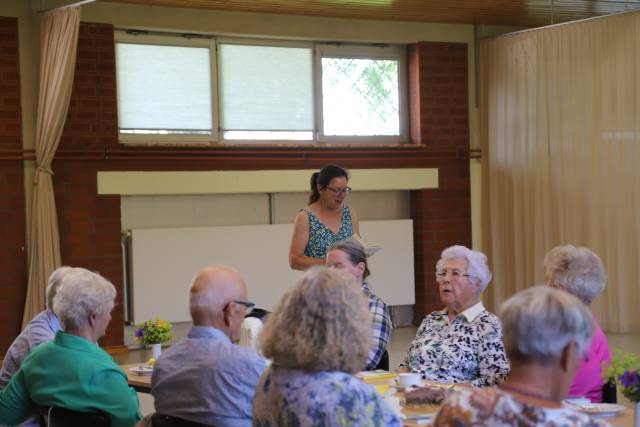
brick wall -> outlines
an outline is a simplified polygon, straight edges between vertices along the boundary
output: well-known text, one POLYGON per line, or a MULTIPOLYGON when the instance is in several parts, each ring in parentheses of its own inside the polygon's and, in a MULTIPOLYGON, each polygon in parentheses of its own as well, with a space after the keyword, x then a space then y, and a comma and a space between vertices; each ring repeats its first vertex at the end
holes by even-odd
POLYGON ((425 315, 434 310, 442 308, 435 280, 435 264, 442 250, 454 244, 471 245, 470 177, 468 156, 463 155, 469 148, 468 86, 467 45, 458 43, 419 43, 409 48, 409 80, 411 85, 410 106, 412 142, 434 149, 450 150, 460 153, 459 158, 448 158, 434 161, 430 166, 437 166, 439 171, 439 189, 433 190, 411 191, 411 216, 414 221, 414 239, 416 282, 416 303, 414 311, 414 322, 419 323, 425 315))
MULTIPOLYGON (((96 172, 110 170, 232 170, 317 168, 329 162, 336 162, 348 168, 405 167, 439 167, 441 189, 411 192, 411 211, 415 224, 416 297, 416 321, 420 320, 425 312, 440 306, 438 297, 428 290, 435 289, 432 270, 440 250, 453 243, 470 244, 469 168, 466 153, 468 146, 467 76, 466 45, 420 42, 410 52, 411 106, 412 121, 411 132, 413 142, 425 145, 412 148, 349 149, 321 148, 199 148, 125 147, 117 143, 117 115, 113 29, 110 25, 82 23, 80 30, 77 66, 69 113, 56 159, 53 165, 56 200, 60 226, 62 259, 64 263, 96 269, 115 284, 121 299, 122 291, 122 254, 120 244, 120 198, 116 196, 100 196, 96 194, 96 172), (434 150, 454 150, 448 155, 433 155, 434 150)), ((117 345, 122 343, 122 325, 123 311, 121 303, 114 308, 113 319, 102 345, 117 345)))
POLYGON ((25 218, 24 167, 19 155, 22 148, 21 131, 20 91, 18 47, 18 19, 0 17, 0 153, 5 149, 5 155, 0 154, 0 158, 14 156, 17 160, 0 160, 0 326, 0 350, 3 354, 20 330, 27 285, 27 267, 26 252, 22 249, 26 247, 25 218))
MULTIPOLYGON (((100 342, 105 346, 121 345, 123 341, 123 277, 121 244, 120 201, 119 196, 98 196, 97 191, 96 171, 107 169, 107 161, 88 159, 79 154, 72 160, 63 160, 57 155, 52 167, 55 172, 54 187, 60 234, 62 264, 81 267, 97 271, 113 283, 117 290, 117 299, 111 322, 106 335, 100 342)), ((58 150, 101 150, 106 146, 117 146, 117 118, 114 41, 112 26, 82 23, 80 27, 76 68, 68 116, 58 150)))

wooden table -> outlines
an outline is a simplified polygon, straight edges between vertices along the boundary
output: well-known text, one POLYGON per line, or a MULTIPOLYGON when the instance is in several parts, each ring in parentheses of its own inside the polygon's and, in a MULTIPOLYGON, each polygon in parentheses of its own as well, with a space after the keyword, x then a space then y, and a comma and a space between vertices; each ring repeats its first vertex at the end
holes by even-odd
MULTIPOLYGON (((633 427, 634 415, 633 408, 627 406, 626 410, 614 416, 608 417, 597 417, 597 418, 605 421, 613 427, 633 427)), ((401 408, 401 414, 406 416, 423 414, 431 412, 423 406, 421 409, 401 408)), ((430 423, 426 424, 415 420, 407 420, 403 419, 403 426, 408 427, 412 427, 430 425, 430 423)), ((371 381, 366 381, 366 383, 373 386, 378 385, 384 385, 389 384, 389 380, 371 381)), ((403 398, 404 393, 398 392, 394 395, 399 398, 403 398)), ((439 408, 437 405, 433 405, 433 413, 435 414, 439 408)))
MULTIPOLYGON (((119 366, 127 373, 129 385, 133 387, 136 391, 144 393, 150 393, 151 387, 151 376, 143 376, 132 373, 129 368, 142 366, 147 363, 133 363, 119 366)), ((616 416, 599 418, 606 421, 613 427, 633 427, 633 409, 627 406, 627 409, 616 416)), ((416 410, 408 408, 401 408, 402 415, 423 414, 425 410, 416 410)), ((404 427, 411 427, 428 425, 430 424, 423 424, 413 420, 403 420, 404 427)), ((366 382, 371 385, 377 385, 388 384, 388 380, 366 382)), ((401 398, 404 394, 399 392, 395 395, 401 398)), ((438 410, 434 405, 434 413, 438 410)))
POLYGON ((131 368, 138 367, 146 365, 146 363, 136 363, 132 364, 119 365, 127 374, 128 384, 132 387, 137 391, 143 393, 150 393, 151 387, 151 375, 138 375, 130 371, 131 368))

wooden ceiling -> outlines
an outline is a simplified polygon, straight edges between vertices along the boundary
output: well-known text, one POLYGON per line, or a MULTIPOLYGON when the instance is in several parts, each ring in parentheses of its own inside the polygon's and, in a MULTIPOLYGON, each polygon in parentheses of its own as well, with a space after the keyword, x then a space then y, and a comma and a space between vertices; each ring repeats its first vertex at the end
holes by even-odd
POLYGON ((640 8, 640 0, 404 0, 98 0, 104 2, 123 3, 203 9, 300 15, 345 18, 404 21, 527 26, 538 26, 581 19, 640 8))

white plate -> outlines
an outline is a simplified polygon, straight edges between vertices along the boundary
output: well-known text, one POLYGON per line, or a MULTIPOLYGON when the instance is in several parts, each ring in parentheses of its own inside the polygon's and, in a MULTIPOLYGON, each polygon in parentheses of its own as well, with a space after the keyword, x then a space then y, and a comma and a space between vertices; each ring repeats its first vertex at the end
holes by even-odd
POLYGON ((596 415, 605 416, 614 415, 625 410, 626 408, 625 406, 617 404, 605 403, 590 403, 588 404, 568 404, 572 407, 581 412, 592 415, 596 415))
POLYGON ((138 366, 140 367, 136 367, 130 368, 130 372, 135 373, 133 374, 144 376, 148 376, 152 375, 153 370, 153 366, 138 366))

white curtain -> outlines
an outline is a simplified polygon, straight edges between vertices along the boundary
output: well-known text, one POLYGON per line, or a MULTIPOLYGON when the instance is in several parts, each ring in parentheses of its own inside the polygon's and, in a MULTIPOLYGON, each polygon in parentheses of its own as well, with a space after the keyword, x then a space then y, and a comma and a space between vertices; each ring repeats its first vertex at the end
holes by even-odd
POLYGON ((53 188, 51 164, 60 140, 67 114, 74 76, 80 15, 80 7, 75 6, 44 14, 41 24, 41 39, 40 72, 35 145, 36 163, 30 224, 29 269, 29 279, 23 319, 23 326, 45 307, 45 289, 49 275, 61 264, 58 226, 53 188))
POLYGON ((484 294, 489 306, 495 308, 513 293, 543 281, 543 256, 553 246, 570 243, 591 248, 603 258, 608 277, 606 289, 592 305, 592 309, 606 330, 614 332, 640 332, 640 166, 640 13, 627 13, 592 20, 503 36, 482 42, 480 48, 480 121, 483 150, 483 242, 494 271, 494 281, 484 294))

